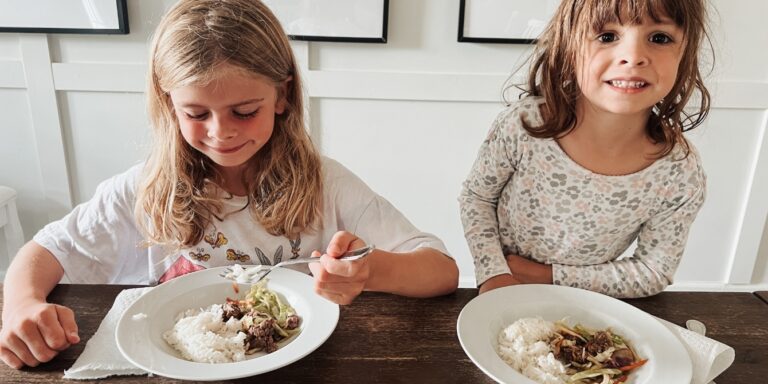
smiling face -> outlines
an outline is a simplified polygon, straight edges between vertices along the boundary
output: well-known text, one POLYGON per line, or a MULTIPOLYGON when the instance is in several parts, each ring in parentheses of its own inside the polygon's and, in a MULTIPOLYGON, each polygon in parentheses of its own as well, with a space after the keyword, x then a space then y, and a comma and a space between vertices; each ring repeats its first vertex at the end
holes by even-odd
POLYGON ((275 115, 282 114, 285 109, 285 100, 278 91, 278 87, 265 78, 249 76, 244 71, 227 65, 217 68, 218 75, 211 81, 204 85, 188 85, 174 89, 169 92, 182 135, 188 144, 209 158, 225 172, 240 168, 268 142, 274 129, 275 115))
POLYGON ((583 96, 578 102, 583 106, 590 106, 599 111, 616 114, 629 115, 641 114, 647 117, 654 105, 668 95, 675 83, 684 47, 683 30, 666 17, 657 22, 647 18, 641 24, 606 23, 599 31, 593 32, 583 46, 583 52, 576 64, 576 77, 583 96))

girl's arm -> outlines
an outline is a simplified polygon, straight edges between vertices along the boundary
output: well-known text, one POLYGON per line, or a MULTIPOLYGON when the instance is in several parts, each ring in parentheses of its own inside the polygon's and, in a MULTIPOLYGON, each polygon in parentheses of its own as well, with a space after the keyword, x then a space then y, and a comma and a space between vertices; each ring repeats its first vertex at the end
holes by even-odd
POLYGON ((420 248, 411 252, 397 253, 375 250, 370 256, 371 275, 365 286, 365 290, 392 293, 412 297, 430 297, 447 294, 455 291, 458 285, 459 272, 455 261, 436 249, 430 248, 420 248))
MULTIPOLYGON (((464 182, 459 198, 460 206, 460 214, 466 239, 474 261, 477 284, 480 286, 487 280, 497 276, 506 275, 504 281, 511 281, 511 272, 506 262, 501 244, 499 223, 497 213, 497 205, 503 190, 517 170, 519 153, 517 146, 521 129, 519 111, 514 108, 503 111, 495 120, 487 137, 482 144, 477 157, 468 177, 464 182)), ((500 279, 496 279, 495 287, 503 286, 497 284, 500 279)), ((481 287, 481 292, 488 290, 481 287)))
POLYGON ((365 245, 364 241, 352 233, 341 231, 334 235, 324 255, 316 251, 312 256, 321 258, 321 262, 309 266, 315 279, 315 289, 318 294, 338 304, 350 304, 363 290, 384 292, 413 297, 430 297, 452 293, 458 286, 458 269, 454 260, 436 249, 424 247, 408 252, 392 252, 376 249, 363 259, 352 261, 343 261, 334 259, 350 249, 355 249, 365 245))
POLYGON ((553 284, 571 286, 590 290, 620 298, 630 298, 651 296, 661 292, 673 281, 674 274, 683 255, 690 227, 704 201, 705 195, 705 186, 703 173, 691 177, 700 184, 690 185, 667 202, 668 207, 642 225, 637 240, 637 248, 632 257, 607 262, 602 264, 581 266, 553 264, 553 284))
POLYGON ((64 275, 64 270, 55 257, 47 250, 36 243, 32 241, 22 247, 7 271, 3 289, 3 310, 2 315, 3 325, 0 331, 0 357, 8 365, 16 369, 26 366, 36 366, 43 362, 49 361, 60 352, 79 341, 78 330, 73 312, 68 308, 46 302, 46 297, 64 275))

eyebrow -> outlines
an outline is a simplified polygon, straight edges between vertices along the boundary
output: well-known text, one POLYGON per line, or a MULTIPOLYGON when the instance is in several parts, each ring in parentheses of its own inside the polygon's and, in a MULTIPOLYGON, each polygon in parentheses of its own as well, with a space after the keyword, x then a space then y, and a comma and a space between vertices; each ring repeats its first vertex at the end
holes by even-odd
MULTIPOLYGON (((243 101, 231 105, 225 106, 228 108, 235 108, 244 105, 261 102, 265 99, 263 98, 258 98, 256 99, 251 99, 243 101)), ((207 108, 207 106, 191 103, 185 103, 181 105, 181 106, 185 108, 207 108)))

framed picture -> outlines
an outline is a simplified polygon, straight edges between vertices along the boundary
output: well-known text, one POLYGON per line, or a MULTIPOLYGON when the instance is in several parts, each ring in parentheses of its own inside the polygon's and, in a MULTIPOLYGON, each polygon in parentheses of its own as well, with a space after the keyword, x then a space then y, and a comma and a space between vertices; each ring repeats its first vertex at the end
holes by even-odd
POLYGON ((0 0, 0 32, 49 33, 100 34, 129 34, 126 0, 0 0))
POLYGON ((458 42, 530 44, 536 42, 537 37, 543 30, 559 4, 561 0, 460 0, 458 42))
POLYGON ((344 42, 386 43, 387 37, 388 15, 389 0, 264 0, 265 4, 269 6, 281 22, 287 34, 294 40, 344 42))

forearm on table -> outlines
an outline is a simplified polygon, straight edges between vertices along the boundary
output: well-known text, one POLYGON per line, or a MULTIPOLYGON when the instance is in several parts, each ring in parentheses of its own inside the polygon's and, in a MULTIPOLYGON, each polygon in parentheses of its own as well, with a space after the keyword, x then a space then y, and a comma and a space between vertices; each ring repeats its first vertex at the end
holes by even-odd
POLYGON ((388 252, 377 249, 369 256, 370 260, 371 275, 366 285, 365 290, 391 293, 411 297, 431 297, 447 294, 455 291, 458 286, 458 268, 455 261, 438 250, 424 247, 411 252, 401 253, 388 252))
POLYGON ((632 298, 652 296, 664 290, 671 281, 651 268, 640 260, 631 258, 617 261, 611 261, 603 264, 579 266, 553 264, 553 284, 582 288, 619 298, 632 298))
POLYGON ((56 258, 46 249, 35 242, 31 240, 21 248, 13 260, 7 271, 3 286, 3 301, 5 306, 31 299, 44 301, 53 288, 58 284, 64 274, 64 270, 56 258))

